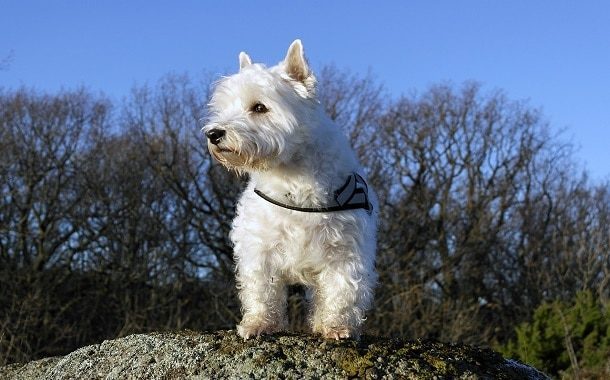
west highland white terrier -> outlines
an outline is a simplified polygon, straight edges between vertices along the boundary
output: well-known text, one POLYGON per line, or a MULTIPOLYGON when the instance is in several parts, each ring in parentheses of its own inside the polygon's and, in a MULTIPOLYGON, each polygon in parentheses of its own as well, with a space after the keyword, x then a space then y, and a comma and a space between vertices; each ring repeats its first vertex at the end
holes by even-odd
POLYGON ((302 284, 308 288, 312 308, 309 320, 313 332, 332 339, 359 338, 366 311, 371 307, 376 282, 375 261, 378 203, 374 191, 367 185, 362 168, 340 129, 325 113, 316 96, 316 79, 305 59, 300 39, 291 44, 284 60, 275 66, 268 68, 261 64, 254 64, 245 52, 239 54, 239 73, 221 79, 216 85, 210 103, 210 120, 204 129, 211 155, 227 168, 249 175, 249 182, 238 203, 230 237, 233 243, 237 269, 237 284, 242 305, 243 319, 237 327, 238 334, 245 339, 287 329, 287 285, 302 284))

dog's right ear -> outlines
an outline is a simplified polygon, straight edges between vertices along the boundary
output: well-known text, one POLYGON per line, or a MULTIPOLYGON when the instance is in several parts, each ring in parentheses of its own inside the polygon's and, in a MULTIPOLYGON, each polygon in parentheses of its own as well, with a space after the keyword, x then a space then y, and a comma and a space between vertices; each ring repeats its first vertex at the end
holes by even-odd
POLYGON ((297 39, 290 46, 283 62, 284 70, 292 80, 303 84, 309 96, 315 95, 316 79, 309 66, 305 57, 303 46, 301 40, 297 39))
POLYGON ((246 67, 252 64, 251 58, 244 52, 240 52, 239 57, 240 71, 246 67))

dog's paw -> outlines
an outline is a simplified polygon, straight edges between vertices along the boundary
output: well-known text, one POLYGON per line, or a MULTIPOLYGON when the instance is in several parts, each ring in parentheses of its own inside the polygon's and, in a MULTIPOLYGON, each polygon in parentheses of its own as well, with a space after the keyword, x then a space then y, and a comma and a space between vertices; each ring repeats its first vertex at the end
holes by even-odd
POLYGON ((266 323, 255 323, 241 322, 237 327, 237 332, 239 336, 246 340, 266 334, 271 334, 279 331, 278 325, 266 323))
POLYGON ((347 339, 353 336, 352 335, 349 328, 347 327, 333 327, 329 328, 324 328, 322 334, 324 338, 337 340, 346 339, 347 339))

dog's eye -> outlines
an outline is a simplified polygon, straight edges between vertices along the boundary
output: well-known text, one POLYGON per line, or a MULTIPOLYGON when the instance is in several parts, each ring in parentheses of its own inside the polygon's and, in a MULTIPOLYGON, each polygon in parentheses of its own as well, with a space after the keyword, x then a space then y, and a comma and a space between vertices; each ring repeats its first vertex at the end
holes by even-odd
POLYGON ((263 104, 261 103, 256 103, 251 107, 251 111, 257 113, 264 113, 268 112, 268 108, 263 104))

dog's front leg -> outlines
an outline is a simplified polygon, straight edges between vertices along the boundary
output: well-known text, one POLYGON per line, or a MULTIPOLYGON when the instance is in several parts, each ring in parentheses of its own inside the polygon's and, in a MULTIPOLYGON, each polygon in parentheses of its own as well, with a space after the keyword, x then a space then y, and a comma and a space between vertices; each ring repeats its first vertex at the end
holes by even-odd
POLYGON ((312 330, 326 338, 338 340, 348 338, 358 339, 360 334, 366 311, 370 306, 373 296, 373 288, 375 281, 373 270, 354 270, 359 266, 348 263, 333 263, 319 275, 314 295, 314 307, 312 321, 312 330))
POLYGON ((286 284, 268 268, 260 268, 252 270, 238 264, 238 274, 237 276, 239 295, 242 305, 243 319, 237 327, 238 334, 245 339, 258 336, 262 334, 269 334, 286 329, 287 324, 286 316, 287 298, 286 284))

